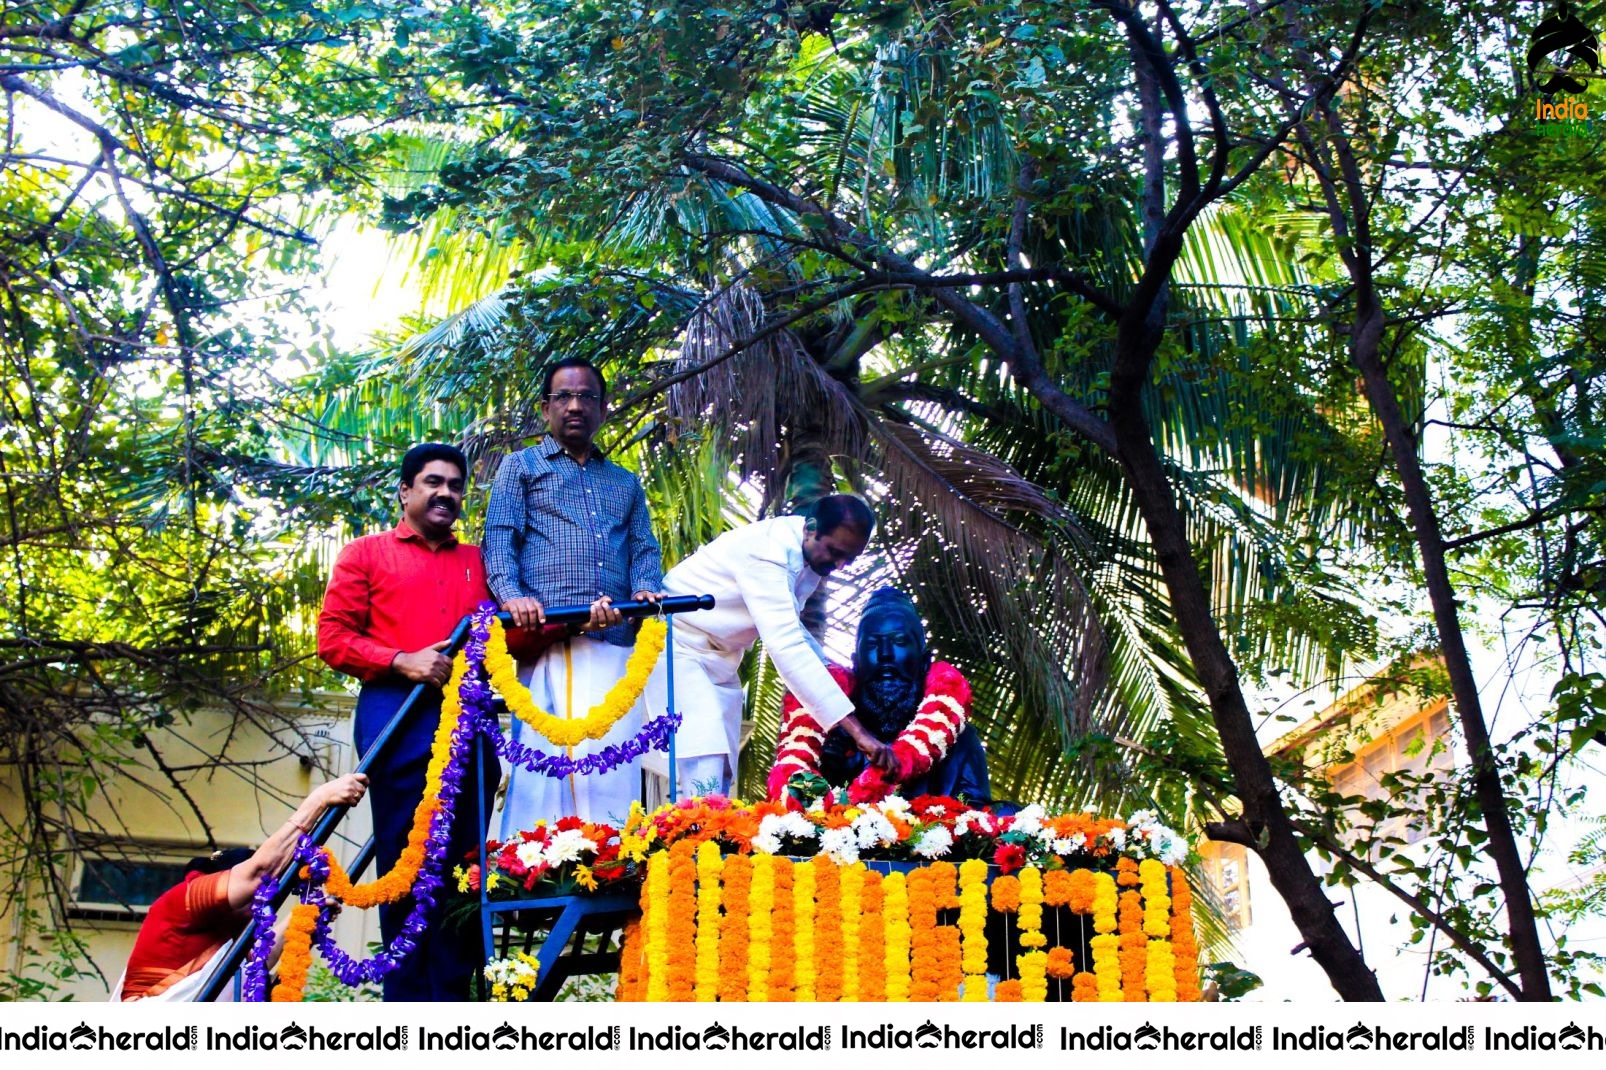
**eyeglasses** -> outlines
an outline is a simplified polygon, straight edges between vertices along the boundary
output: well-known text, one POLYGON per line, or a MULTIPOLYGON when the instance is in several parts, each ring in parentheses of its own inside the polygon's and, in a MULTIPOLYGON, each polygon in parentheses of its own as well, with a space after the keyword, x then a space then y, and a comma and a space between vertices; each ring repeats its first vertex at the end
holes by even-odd
POLYGON ((599 404, 603 397, 598 393, 589 391, 559 391, 547 394, 547 400, 551 403, 566 405, 573 401, 577 400, 585 404, 599 404))

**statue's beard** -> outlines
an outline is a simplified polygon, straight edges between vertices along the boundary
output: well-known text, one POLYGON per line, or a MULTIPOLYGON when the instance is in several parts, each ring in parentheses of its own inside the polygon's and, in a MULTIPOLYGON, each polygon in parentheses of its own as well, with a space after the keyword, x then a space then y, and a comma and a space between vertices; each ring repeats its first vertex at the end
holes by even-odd
POLYGON ((859 703, 873 724, 873 730, 883 739, 900 731, 915 715, 921 697, 917 681, 902 675, 873 677, 864 681, 858 690, 859 703))

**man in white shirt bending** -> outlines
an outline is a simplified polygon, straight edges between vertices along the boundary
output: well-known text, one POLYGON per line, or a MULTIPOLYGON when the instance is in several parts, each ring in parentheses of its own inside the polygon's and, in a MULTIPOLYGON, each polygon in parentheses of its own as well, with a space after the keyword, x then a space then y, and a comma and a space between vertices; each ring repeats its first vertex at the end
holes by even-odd
MULTIPOLYGON (((825 654, 800 621, 800 610, 825 577, 863 552, 874 527, 874 514, 862 499, 840 493, 819 499, 804 516, 777 517, 727 532, 675 566, 664 578, 663 588, 668 595, 713 594, 715 609, 677 617, 674 628, 675 706, 685 717, 676 738, 678 795, 683 798, 715 791, 727 795, 735 776, 744 695, 737 672, 744 654, 759 638, 786 686, 826 731, 839 724, 872 763, 883 768, 890 766, 891 750, 862 726, 853 712, 853 703, 827 671, 825 654)), ((665 712, 665 662, 661 660, 646 690, 650 716, 665 712)))

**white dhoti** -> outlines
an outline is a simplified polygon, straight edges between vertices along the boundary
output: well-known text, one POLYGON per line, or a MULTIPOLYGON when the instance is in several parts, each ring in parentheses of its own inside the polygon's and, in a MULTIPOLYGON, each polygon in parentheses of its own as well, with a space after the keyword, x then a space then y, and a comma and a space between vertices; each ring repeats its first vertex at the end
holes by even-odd
MULTIPOLYGON (((569 816, 623 827, 632 803, 640 798, 640 763, 638 759, 604 773, 556 778, 513 764, 503 805, 499 837, 504 840, 542 820, 550 821, 569 816)), ((532 663, 519 663, 519 676, 538 707, 565 719, 582 719, 623 676, 632 649, 579 636, 550 647, 532 663)), ((571 748, 558 748, 517 718, 513 722, 513 740, 548 753, 565 753, 577 758, 629 740, 640 731, 644 720, 639 702, 600 740, 586 740, 571 748)))
MULTIPOLYGON (((725 650, 714 644, 706 633, 678 621, 674 630, 674 705, 683 717, 675 742, 677 799, 714 793, 728 794, 736 775, 745 694, 738 675, 745 649, 725 650)), ((644 697, 650 716, 659 716, 667 710, 668 658, 661 658, 648 682, 644 697)))

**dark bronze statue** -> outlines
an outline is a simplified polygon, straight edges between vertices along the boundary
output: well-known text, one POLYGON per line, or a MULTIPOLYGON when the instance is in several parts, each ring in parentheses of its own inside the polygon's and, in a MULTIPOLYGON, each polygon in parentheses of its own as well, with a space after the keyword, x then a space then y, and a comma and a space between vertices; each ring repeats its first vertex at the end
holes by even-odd
MULTIPOLYGON (((855 711, 861 723, 882 741, 891 744, 916 715, 923 697, 927 673, 931 664, 924 627, 909 596, 887 586, 873 593, 859 624, 853 662, 855 711)), ((946 756, 925 773, 899 785, 897 793, 908 799, 924 794, 949 795, 979 806, 992 802, 985 753, 974 727, 966 724, 946 756)), ((865 759, 846 734, 833 730, 826 737, 821 751, 820 774, 834 786, 849 784, 865 768, 865 759)))

